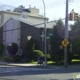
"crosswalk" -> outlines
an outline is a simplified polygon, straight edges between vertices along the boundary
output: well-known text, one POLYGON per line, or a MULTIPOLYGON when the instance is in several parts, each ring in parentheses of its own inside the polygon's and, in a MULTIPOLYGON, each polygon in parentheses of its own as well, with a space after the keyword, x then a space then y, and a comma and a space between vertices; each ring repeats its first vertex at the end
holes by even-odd
POLYGON ((23 68, 19 67, 10 67, 8 68, 0 68, 0 73, 12 72, 16 72, 25 71, 33 71, 46 70, 50 70, 48 69, 36 68, 25 68, 21 67, 23 68))

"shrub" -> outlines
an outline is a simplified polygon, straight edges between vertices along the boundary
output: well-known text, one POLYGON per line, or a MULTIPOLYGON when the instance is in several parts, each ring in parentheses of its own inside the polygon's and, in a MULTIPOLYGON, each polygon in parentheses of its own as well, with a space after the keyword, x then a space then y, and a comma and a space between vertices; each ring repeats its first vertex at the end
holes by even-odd
POLYGON ((42 51, 38 50, 34 50, 34 53, 36 53, 36 55, 43 57, 44 57, 44 55, 42 51))
POLYGON ((18 50, 18 45, 16 43, 12 43, 8 45, 7 48, 7 49, 10 54, 11 55, 15 55, 18 50))
POLYGON ((13 62, 14 61, 13 57, 7 56, 3 58, 5 59, 4 60, 7 62, 13 62))
POLYGON ((4 50, 4 46, 1 42, 0 45, 0 55, 1 57, 4 50))
POLYGON ((25 56, 28 60, 32 60, 34 55, 32 54, 34 54, 35 44, 35 40, 32 38, 26 43, 25 48, 25 56))
POLYGON ((14 62, 21 62, 22 58, 23 57, 19 55, 15 55, 13 56, 14 62))

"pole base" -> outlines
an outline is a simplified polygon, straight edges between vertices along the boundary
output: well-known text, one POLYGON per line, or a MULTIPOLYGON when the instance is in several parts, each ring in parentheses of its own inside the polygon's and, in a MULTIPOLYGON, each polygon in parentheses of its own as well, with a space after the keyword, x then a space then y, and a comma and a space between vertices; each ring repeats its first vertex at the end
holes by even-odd
POLYGON ((47 66, 47 62, 45 60, 44 62, 44 66, 46 67, 47 66))
POLYGON ((68 68, 68 64, 63 65, 66 67, 64 68, 68 68))

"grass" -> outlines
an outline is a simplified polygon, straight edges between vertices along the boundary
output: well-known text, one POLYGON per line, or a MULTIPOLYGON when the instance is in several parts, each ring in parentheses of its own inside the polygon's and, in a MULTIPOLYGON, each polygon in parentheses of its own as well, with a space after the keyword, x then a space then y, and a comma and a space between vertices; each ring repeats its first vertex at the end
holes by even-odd
MULTIPOLYGON (((54 62, 50 61, 47 61, 48 64, 52 64, 54 62)), ((34 62, 30 62, 33 64, 37 64, 37 61, 32 61, 34 62)))
MULTIPOLYGON (((47 61, 48 66, 49 65, 53 65, 57 63, 54 61, 47 61)), ((29 62, 32 64, 37 64, 37 61, 32 61, 34 62, 29 62)))
POLYGON ((72 64, 80 64, 80 59, 73 59, 72 62, 72 64))
MULTIPOLYGON (((73 59, 71 65, 80 64, 80 59, 73 59)), ((47 64, 50 65, 57 65, 55 61, 47 61, 47 64)), ((37 64, 37 61, 32 61, 34 62, 29 62, 32 64, 37 64)), ((63 65, 65 64, 60 64, 63 65)))
POLYGON ((4 60, 3 59, 3 56, 0 56, 0 61, 4 60))

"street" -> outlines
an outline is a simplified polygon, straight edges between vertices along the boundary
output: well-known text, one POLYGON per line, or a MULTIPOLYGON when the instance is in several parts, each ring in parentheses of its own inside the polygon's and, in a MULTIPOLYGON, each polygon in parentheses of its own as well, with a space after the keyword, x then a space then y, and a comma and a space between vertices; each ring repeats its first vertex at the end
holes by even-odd
POLYGON ((72 70, 68 69, 56 69, 58 68, 52 69, 43 68, 31 67, 21 67, 11 66, 7 66, 3 65, 5 66, 0 66, 0 80, 73 80, 73 74, 78 73, 80 73, 80 69, 73 69, 75 70, 71 69, 72 70))

